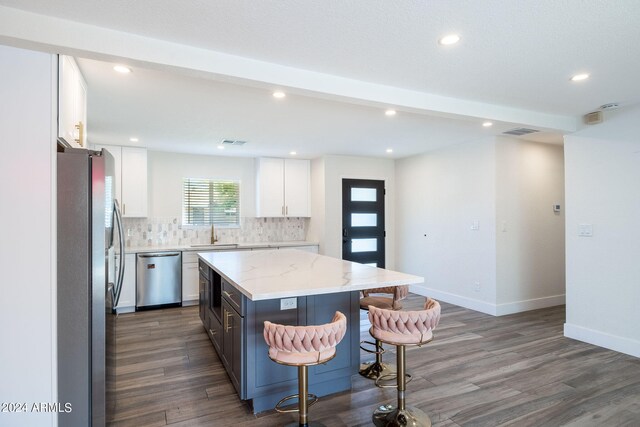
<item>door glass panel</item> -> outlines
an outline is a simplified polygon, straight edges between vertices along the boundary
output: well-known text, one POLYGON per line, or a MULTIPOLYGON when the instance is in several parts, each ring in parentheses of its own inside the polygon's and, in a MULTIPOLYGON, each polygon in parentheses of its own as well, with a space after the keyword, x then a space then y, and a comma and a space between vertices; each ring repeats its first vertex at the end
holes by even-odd
POLYGON ((377 213, 363 213, 365 214, 357 213, 351 213, 351 227, 373 227, 377 226, 377 213))
POLYGON ((376 188, 351 188, 351 201, 359 201, 376 202, 376 188))
POLYGON ((368 239, 352 239, 352 253, 363 252, 373 252, 377 251, 377 238, 370 238, 368 239))

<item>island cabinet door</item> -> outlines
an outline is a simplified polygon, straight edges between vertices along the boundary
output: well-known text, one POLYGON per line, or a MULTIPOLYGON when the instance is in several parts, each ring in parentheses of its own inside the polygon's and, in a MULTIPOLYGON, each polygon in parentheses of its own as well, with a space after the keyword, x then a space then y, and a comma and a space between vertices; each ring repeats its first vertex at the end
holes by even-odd
POLYGON ((359 291, 309 296, 307 315, 310 323, 315 324, 329 323, 337 310, 347 315, 347 331, 343 339, 337 347, 335 358, 325 364, 316 365, 310 368, 311 384, 316 382, 339 381, 356 373, 359 366, 359 335, 360 331, 359 322, 359 291))
POLYGON ((221 359, 236 390, 241 398, 245 395, 244 390, 240 388, 243 383, 243 363, 244 359, 242 339, 242 333, 244 325, 244 320, 224 298, 223 303, 223 317, 222 328, 223 334, 221 359))
POLYGON ((222 325, 215 316, 209 316, 208 320, 209 322, 209 327, 208 332, 210 339, 212 342, 216 351, 219 355, 221 354, 222 344, 222 340, 223 330, 222 325))

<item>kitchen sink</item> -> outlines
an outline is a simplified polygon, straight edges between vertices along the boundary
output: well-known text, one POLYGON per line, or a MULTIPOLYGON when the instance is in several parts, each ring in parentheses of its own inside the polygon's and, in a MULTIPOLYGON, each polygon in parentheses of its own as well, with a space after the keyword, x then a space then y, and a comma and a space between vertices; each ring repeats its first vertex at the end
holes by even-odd
POLYGON ((233 248, 237 248, 239 244, 208 244, 204 243, 206 244, 191 244, 190 247, 197 248, 227 248, 225 249, 233 248))

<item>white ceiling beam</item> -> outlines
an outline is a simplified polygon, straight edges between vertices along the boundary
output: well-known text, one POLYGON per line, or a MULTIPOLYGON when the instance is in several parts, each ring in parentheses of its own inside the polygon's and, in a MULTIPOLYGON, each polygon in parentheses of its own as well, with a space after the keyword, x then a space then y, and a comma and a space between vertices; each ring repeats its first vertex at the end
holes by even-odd
POLYGON ((137 63, 158 69, 176 70, 218 80, 273 89, 281 88, 297 94, 314 96, 382 108, 390 107, 402 111, 464 119, 487 120, 517 124, 549 131, 572 132, 577 129, 578 122, 577 118, 437 95, 304 70, 155 39, 0 6, 0 42, 9 45, 107 61, 123 61, 133 65, 137 63))

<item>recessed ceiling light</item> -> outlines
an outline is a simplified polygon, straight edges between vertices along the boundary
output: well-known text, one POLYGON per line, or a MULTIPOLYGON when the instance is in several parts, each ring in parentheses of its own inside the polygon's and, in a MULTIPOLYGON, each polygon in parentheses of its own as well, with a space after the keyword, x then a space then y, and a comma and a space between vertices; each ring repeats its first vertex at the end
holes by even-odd
POLYGON ((485 127, 490 127, 494 124, 493 123, 489 121, 484 121, 486 122, 483 122, 482 126, 485 127))
POLYGON ((293 156, 297 155, 297 152, 295 151, 291 151, 289 154, 293 156))
POLYGON ((392 109, 388 109, 385 111, 385 115, 388 116, 394 116, 396 115, 396 111, 392 109))
POLYGON ((280 91, 277 91, 273 92, 273 97, 280 99, 286 97, 286 94, 284 92, 280 91))
POLYGON ((140 140, 136 137, 131 137, 129 140, 132 142, 137 142, 140 140))
POLYGON ((117 65, 113 67, 114 70, 120 73, 127 74, 131 72, 131 69, 125 66, 121 65, 117 65))
POLYGON ((387 153, 392 153, 393 151, 393 149, 389 148, 387 149, 386 150, 387 153))
POLYGON ((226 148, 222 145, 218 145, 217 147, 219 150, 223 150, 226 148))
POLYGON ((571 81, 582 81, 587 79, 591 76, 587 73, 583 73, 581 74, 577 74, 571 77, 571 81))
POLYGON ((460 36, 456 34, 451 34, 444 36, 439 39, 439 44, 444 45, 451 45, 455 44, 460 41, 460 36))

